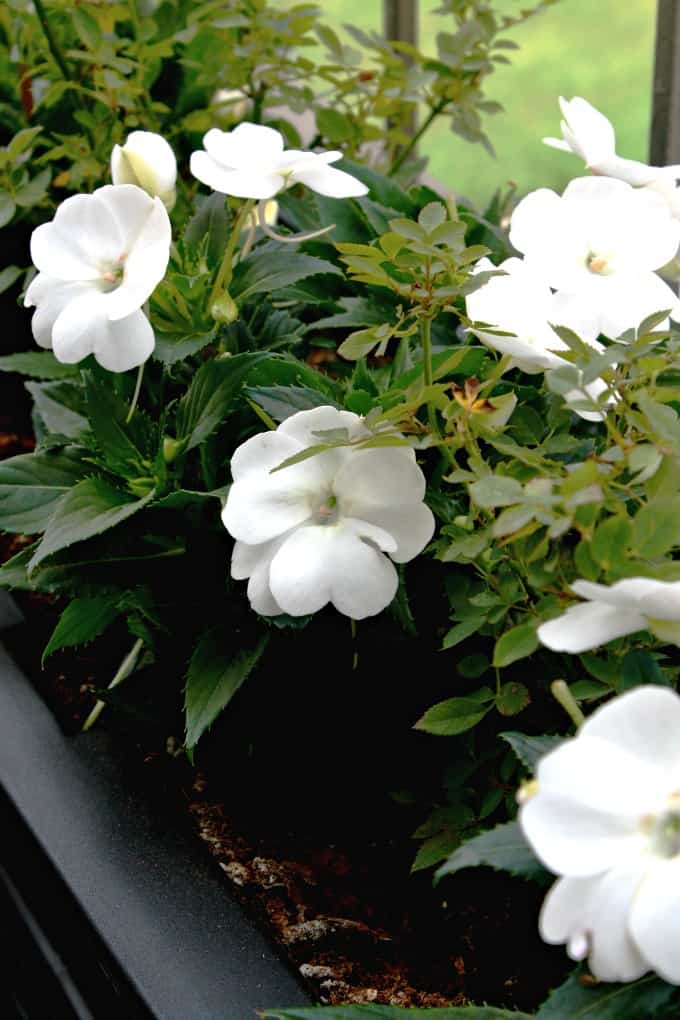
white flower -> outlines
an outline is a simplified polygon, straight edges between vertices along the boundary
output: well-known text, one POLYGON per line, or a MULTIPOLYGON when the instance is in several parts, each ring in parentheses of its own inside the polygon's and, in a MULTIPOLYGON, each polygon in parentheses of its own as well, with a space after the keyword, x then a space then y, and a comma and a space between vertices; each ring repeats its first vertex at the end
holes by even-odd
MULTIPOLYGON (((589 317, 578 318, 578 308, 569 320, 565 319, 559 299, 542 279, 523 261, 517 258, 510 258, 496 268, 488 259, 481 259, 475 267, 475 272, 502 270, 506 275, 493 277, 466 298, 467 315, 476 322, 483 322, 512 336, 500 336, 478 328, 471 329, 484 344, 512 358, 512 364, 531 374, 567 365, 566 361, 554 352, 568 350, 567 346, 554 331, 550 324, 567 326, 598 351, 604 350, 598 342, 589 317)), ((567 403, 589 397, 595 400, 607 387, 599 378, 582 390, 573 390, 565 396, 567 403)), ((587 420, 596 421, 602 420, 603 414, 597 411, 575 411, 579 416, 587 420)))
POLYGON ((670 193, 675 191, 675 182, 680 176, 680 166, 654 167, 641 162, 620 157, 615 153, 615 133, 611 122, 585 99, 576 97, 569 101, 560 97, 559 102, 563 117, 561 124, 563 139, 543 138, 544 143, 552 147, 578 155, 593 173, 618 179, 634 186, 667 185, 669 204, 675 197, 670 193))
POLYGON ((542 938, 552 944, 566 943, 570 955, 577 960, 588 956, 593 975, 603 981, 632 981, 651 969, 667 981, 680 984, 680 697, 667 688, 645 685, 612 700, 592 714, 576 735, 540 760, 537 771, 537 793, 528 797, 520 810, 519 822, 532 848, 546 867, 562 877, 551 888, 541 910, 539 927, 542 938))
POLYGON ((339 198, 365 195, 368 189, 354 177, 329 165, 342 157, 342 152, 336 151, 318 153, 295 150, 284 150, 284 138, 276 129, 245 122, 228 132, 213 128, 202 139, 206 151, 198 150, 191 155, 190 165, 191 173, 200 181, 218 192, 242 198, 261 199, 271 198, 284 189, 300 183, 325 196, 339 198))
POLYGON ((235 579, 249 578, 248 595, 253 609, 266 617, 283 613, 298 616, 314 613, 330 602, 342 613, 357 620, 377 614, 389 605, 396 593, 399 579, 392 561, 403 564, 416 556, 431 539, 434 529, 433 514, 423 502, 425 480, 411 448, 398 446, 356 450, 349 447, 334 448, 272 474, 272 469, 306 448, 324 441, 317 433, 343 429, 350 440, 370 435, 358 415, 326 406, 293 414, 274 431, 256 435, 237 448, 231 462, 233 482, 223 513, 223 524, 236 540, 230 572, 235 579))
POLYGON ((637 577, 618 581, 609 587, 584 580, 577 580, 571 586, 572 591, 588 601, 570 607, 565 613, 539 627, 537 633, 540 641, 552 650, 573 653, 578 653, 593 649, 617 638, 646 629, 663 641, 680 646, 680 582, 666 582, 649 578, 637 577))
POLYGON ((167 141, 161 135, 148 131, 134 131, 128 137, 123 147, 115 144, 111 154, 111 176, 114 185, 125 184, 137 185, 153 197, 158 196, 169 211, 174 206, 176 195, 175 188, 177 173, 177 165, 174 153, 167 141))
POLYGON ((35 228, 31 238, 31 256, 39 272, 28 287, 24 304, 37 307, 32 320, 33 337, 41 347, 53 349, 57 360, 74 364, 92 354, 104 368, 118 373, 138 366, 150 356, 155 342, 152 328, 141 308, 165 274, 169 257, 171 229, 167 213, 159 197, 151 199, 142 189, 132 185, 108 185, 89 195, 76 195, 62 202, 52 221, 35 228))
POLYGON ((672 318, 680 319, 680 306, 674 291, 653 272, 674 258, 680 241, 680 222, 672 219, 662 198, 650 189, 636 190, 624 182, 604 177, 584 177, 571 181, 561 197, 549 189, 540 189, 531 193, 518 204, 512 216, 510 232, 511 244, 524 254, 527 264, 559 293, 555 312, 560 322, 588 320, 594 332, 615 338, 653 313, 670 308, 672 318))
POLYGON ((231 89, 221 88, 214 93, 210 101, 211 105, 220 108, 220 113, 225 114, 233 121, 240 121, 244 119, 252 106, 252 101, 244 91, 240 89, 231 89))

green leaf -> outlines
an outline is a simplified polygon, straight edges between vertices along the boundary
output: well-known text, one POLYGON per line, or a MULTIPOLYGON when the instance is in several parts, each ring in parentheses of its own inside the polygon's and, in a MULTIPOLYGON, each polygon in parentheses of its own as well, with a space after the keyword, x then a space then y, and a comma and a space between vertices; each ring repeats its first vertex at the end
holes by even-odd
POLYGON ((488 1006, 439 1007, 431 1008, 412 1008, 375 1004, 362 1004, 321 1007, 266 1010, 260 1013, 260 1017, 272 1020, 532 1020, 531 1016, 525 1013, 488 1006))
POLYGON ((188 670, 185 694, 186 729, 186 747, 190 750, 194 748, 202 735, 233 697, 252 671, 262 655, 268 639, 268 635, 263 636, 254 649, 242 649, 235 654, 233 638, 227 628, 221 626, 203 636, 192 655, 188 670))
POLYGON ((524 623, 512 628, 504 633, 497 641, 494 648, 493 665, 498 668, 502 668, 533 653, 539 644, 536 632, 536 626, 532 623, 524 623))
POLYGON ((274 386, 272 387, 247 387, 244 392, 252 400, 257 404, 276 422, 281 422, 298 411, 312 409, 317 407, 330 405, 337 408, 341 406, 322 392, 303 386, 274 386))
POLYGON ((447 217, 447 211, 445 205, 441 202, 434 201, 423 207, 418 216, 418 223, 429 234, 446 221, 447 217))
POLYGON ((55 382, 45 383, 26 383, 25 387, 33 399, 37 411, 48 433, 60 435, 70 438, 76 438, 88 430, 88 423, 84 416, 67 405, 66 401, 72 402, 76 395, 69 383, 55 382))
POLYGON ((528 690, 526 686, 515 681, 511 681, 502 685, 496 697, 495 703, 497 711, 502 715, 511 716, 518 714, 530 703, 531 698, 528 690))
POLYGON ((40 379, 55 380, 77 376, 80 372, 76 365, 60 363, 54 356, 51 351, 33 351, 11 354, 0 357, 0 371, 16 373, 40 379))
POLYGON ((344 358, 348 360, 357 360, 366 356, 379 344, 382 343, 384 338, 376 335, 375 327, 371 327, 361 330, 355 331, 348 335, 338 348, 338 353, 344 358))
POLYGON ((217 333, 216 328, 205 332, 179 333, 155 332, 155 344, 153 355, 155 359, 166 365, 172 365, 198 352, 214 341, 217 333))
POLYGON ((458 623, 448 631, 443 640, 442 645, 442 649, 448 649, 454 647, 469 636, 477 632, 486 620, 485 616, 481 615, 467 618, 458 623))
POLYGON ((523 500, 524 493, 522 484, 514 478, 498 475, 489 475, 473 483, 469 487, 470 494, 475 503, 479 506, 487 509, 519 503, 523 500))
POLYGON ((34 534, 44 531, 54 511, 57 501, 67 493, 92 468, 83 462, 76 448, 67 447, 57 451, 19 455, 0 462, 0 528, 7 532, 34 534))
POLYGON ((648 420, 653 432, 663 439, 675 444, 680 443, 680 420, 677 414, 671 407, 656 402, 645 392, 637 395, 637 403, 648 420))
POLYGON ((436 873, 437 879, 469 867, 487 866, 522 877, 543 878, 544 870, 531 851, 516 821, 512 821, 481 833, 459 847, 442 867, 436 873))
POLYGON ((233 406, 250 369, 269 356, 263 352, 254 352, 206 362, 197 371, 187 392, 178 404, 176 418, 177 439, 186 441, 186 449, 192 449, 204 441, 224 419, 233 406))
POLYGON ((369 198, 359 198, 358 202, 360 206, 379 204, 388 209, 398 211, 410 216, 415 214, 417 207, 410 197, 390 178, 383 175, 363 164, 354 162, 346 158, 334 166, 353 175, 369 188, 369 198))
POLYGON ((8 290, 19 278, 22 274, 23 270, 19 267, 14 265, 9 265, 0 271, 0 294, 1 294, 8 290))
POLYGON ((129 423, 126 421, 129 409, 127 403, 118 397, 110 386, 100 383, 90 372, 85 375, 85 385, 89 423, 107 467, 113 472, 129 479, 148 475, 152 468, 150 445, 151 422, 138 410, 129 423))
POLYGON ((12 219, 16 210, 16 204, 10 195, 6 191, 0 190, 0 228, 6 226, 12 219))
POLYGON ((44 535, 29 564, 29 574, 47 557, 78 542, 83 541, 114 527, 144 507, 153 497, 153 491, 140 499, 136 499, 114 487, 102 479, 91 477, 80 481, 62 497, 48 523, 44 535))
POLYGON ((619 693, 644 684, 653 684, 671 686, 670 682, 662 671, 652 653, 641 649, 628 651, 620 665, 621 675, 620 683, 616 686, 619 693))
POLYGON ((185 243, 191 248, 198 249, 206 236, 206 256, 210 264, 218 264, 221 260, 229 238, 229 215, 226 209, 226 197, 220 193, 213 193, 210 197, 203 199, 197 211, 188 224, 184 236, 185 243))
POLYGON ((338 111, 330 107, 322 107, 316 109, 316 122, 318 130, 325 138, 332 142, 338 142, 345 141, 353 137, 354 131, 352 123, 348 118, 338 111))
POLYGON ((362 327, 380 325, 392 320, 394 316, 394 310, 380 304, 374 300, 362 297, 342 297, 338 303, 343 309, 343 311, 313 322, 306 327, 306 331, 320 332, 328 329, 362 327))
POLYGON ((102 34, 98 23, 94 17, 87 11, 79 7, 75 7, 70 14, 75 28, 78 35, 85 46, 92 50, 96 50, 102 45, 102 34))
POLYGON ((643 558, 651 558, 663 555, 680 543, 680 497, 665 499, 657 499, 641 507, 632 522, 632 546, 635 554, 643 558))
POLYGON ((553 750, 562 743, 564 738, 550 735, 532 736, 514 731, 507 731, 499 734, 511 747, 513 751, 522 764, 531 772, 535 771, 538 761, 546 754, 553 750))
POLYGON ((651 1020, 655 1012, 667 1004, 677 989, 651 974, 631 983, 582 983, 581 978, 588 972, 581 966, 559 988, 554 991, 538 1010, 535 1020, 638 1020, 651 1020))
POLYGON ((447 736, 459 734, 470 729, 479 723, 487 713, 491 706, 482 704, 470 697, 460 697, 447 699, 436 704, 427 710, 413 728, 436 735, 447 736))
POLYGON ((281 288, 318 274, 326 274, 341 275, 341 271, 334 264, 298 251, 282 250, 282 246, 276 244, 260 246, 249 258, 236 266, 230 286, 231 297, 242 302, 258 293, 270 294, 281 288))
POLYGON ((117 618, 121 611, 118 607, 121 593, 117 592, 113 594, 90 598, 75 598, 63 612, 43 653, 42 660, 43 665, 49 656, 59 649, 87 644, 104 632, 117 618))

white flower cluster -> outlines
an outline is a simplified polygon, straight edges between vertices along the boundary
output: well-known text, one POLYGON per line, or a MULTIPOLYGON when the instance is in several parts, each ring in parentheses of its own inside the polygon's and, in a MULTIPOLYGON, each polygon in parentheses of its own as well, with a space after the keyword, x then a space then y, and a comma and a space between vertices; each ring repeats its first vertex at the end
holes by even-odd
MULTIPOLYGON (((564 325, 578 334, 582 340, 600 350, 597 338, 600 334, 614 340, 653 313, 668 310, 672 318, 680 321, 680 304, 675 293, 655 272, 675 258, 680 242, 680 221, 674 218, 666 187, 680 172, 679 167, 653 168, 614 156, 614 132, 606 118, 582 99, 563 102, 565 143, 547 141, 580 154, 597 176, 574 179, 560 196, 548 188, 532 192, 517 205, 510 222, 510 242, 525 257, 509 259, 498 267, 509 276, 495 276, 466 299, 469 318, 512 335, 500 336, 478 327, 472 329, 484 343, 510 356, 523 370, 536 372, 566 364, 557 353, 567 347, 551 327, 564 325)), ((606 388, 600 379, 585 388, 585 394, 596 399, 606 388)), ((582 417, 599 419, 603 413, 577 411, 582 417)), ((479 264, 480 271, 495 268, 487 261, 479 264)), ((584 394, 576 390, 566 398, 582 399, 584 394)))

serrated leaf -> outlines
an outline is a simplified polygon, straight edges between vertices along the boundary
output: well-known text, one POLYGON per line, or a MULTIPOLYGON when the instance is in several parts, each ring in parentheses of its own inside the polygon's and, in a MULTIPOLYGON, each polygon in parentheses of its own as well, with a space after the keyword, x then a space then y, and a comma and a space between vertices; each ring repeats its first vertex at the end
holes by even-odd
POLYGON ((605 983, 582 983, 581 978, 588 972, 581 966, 559 988, 554 991, 538 1010, 535 1020, 639 1020, 652 1020, 655 1012, 668 1003, 676 992, 676 988, 651 975, 646 976, 635 982, 611 984, 605 983))
POLYGON ((155 332, 155 344, 153 355, 155 359, 166 365, 172 365, 194 354, 203 349, 215 340, 217 329, 212 329, 205 332, 179 333, 155 332))
POLYGON ((212 265, 220 262, 227 244, 230 230, 229 221, 229 215, 226 209, 226 200, 224 195, 216 192, 202 201, 196 212, 187 225, 184 237, 185 242, 188 246, 198 249, 203 239, 207 237, 205 250, 208 262, 212 265))
POLYGON ((74 395, 71 389, 63 389, 70 384, 59 382, 49 382, 45 383, 26 383, 25 387, 33 399, 36 409, 49 433, 75 438, 87 431, 88 425, 86 418, 63 402, 65 397, 71 399, 74 395))
POLYGON ((332 263, 300 252, 284 250, 278 245, 265 245, 260 247, 247 259, 236 266, 230 286, 231 297, 242 302, 260 293, 270 294, 281 288, 315 275, 324 274, 341 275, 341 271, 332 263))
POLYGON ((90 372, 85 375, 85 385, 89 423, 107 467, 113 472, 127 478, 132 478, 148 474, 151 466, 148 461, 151 451, 147 448, 150 443, 150 435, 153 425, 138 411, 127 423, 128 405, 118 397, 110 387, 100 383, 90 372))
POLYGON ((121 611, 118 607, 120 592, 91 598, 76 598, 64 610, 43 653, 42 664, 54 652, 63 648, 80 646, 89 643, 105 631, 117 619, 121 611))
POLYGON ((512 663, 533 653, 537 649, 539 643, 534 623, 524 623, 512 628, 504 633, 497 641, 494 648, 493 665, 498 668, 504 668, 512 663))
POLYGON ((187 392, 178 404, 176 418, 176 434, 178 440, 184 440, 188 450, 202 443, 224 419, 233 406, 249 371, 269 356, 263 352, 241 354, 228 358, 209 361, 203 364, 196 373, 187 392))
POLYGON ((434 735, 447 736, 459 734, 471 729, 481 721, 490 709, 490 705, 485 705, 469 697, 449 698, 430 707, 415 724, 414 728, 434 735))
POLYGON ((42 540, 39 544, 29 564, 29 574, 44 560, 54 553, 99 534, 114 527, 140 510, 153 498, 153 491, 140 499, 135 499, 102 479, 91 477, 80 481, 64 495, 57 505, 48 523, 42 540))
POLYGON ((538 762, 542 757, 563 743, 564 738, 550 735, 532 736, 514 731, 506 731, 498 735, 508 743, 519 760, 529 771, 534 772, 538 762))
POLYGON ((441 202, 435 201, 428 204, 422 208, 418 216, 418 224, 429 234, 442 225, 447 220, 447 211, 445 205, 441 202))
POLYGON ((193 654, 189 666, 185 691, 186 735, 186 747, 190 750, 194 748, 202 735, 237 692, 258 662, 266 646, 268 635, 263 636, 253 649, 242 649, 235 653, 233 639, 227 628, 220 627, 203 636, 193 654))
POLYGON ((11 354, 0 357, 0 371, 16 373, 39 379, 54 380, 77 376, 79 372, 78 366, 57 361, 51 351, 32 351, 11 354))
POLYGON ((337 408, 341 406, 324 393, 304 386, 273 386, 271 387, 247 387, 244 391, 247 396, 256 403, 276 422, 281 422, 298 411, 311 409, 321 406, 332 406, 337 408))
POLYGON ((532 1020, 531 1016, 525 1013, 488 1006, 439 1007, 431 1008, 413 1008, 374 1004, 362 1004, 321 1007, 266 1010, 259 1015, 272 1020, 532 1020))
POLYGON ((68 447, 60 450, 41 453, 23 454, 0 462, 0 529, 7 532, 34 534, 44 531, 54 511, 57 501, 62 497, 91 470, 90 466, 83 463, 79 451, 68 447))
POLYGON ((519 825, 515 820, 495 827, 472 838, 459 847, 442 867, 436 873, 437 879, 469 867, 487 866, 519 876, 531 878, 540 878, 544 876, 544 870, 533 854, 522 834, 519 825))

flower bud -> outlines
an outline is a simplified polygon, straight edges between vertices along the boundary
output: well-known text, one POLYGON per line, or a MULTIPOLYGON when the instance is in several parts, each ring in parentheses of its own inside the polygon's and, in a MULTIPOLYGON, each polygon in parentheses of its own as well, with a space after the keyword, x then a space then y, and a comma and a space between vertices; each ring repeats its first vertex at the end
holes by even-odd
POLYGON ((153 197, 158 196, 168 209, 172 208, 176 199, 175 187, 177 172, 177 166, 174 152, 166 140, 156 133, 145 131, 134 131, 128 137, 123 146, 115 145, 111 155, 111 176, 114 184, 135 184, 153 197))
POLYGON ((232 297, 225 290, 216 300, 211 306, 210 313, 213 319, 219 323, 229 324, 235 322, 239 316, 238 306, 232 297))
POLYGON ((163 458, 166 464, 172 463, 176 458, 178 454, 182 449, 184 444, 180 440, 164 435, 162 447, 163 453, 163 458))

